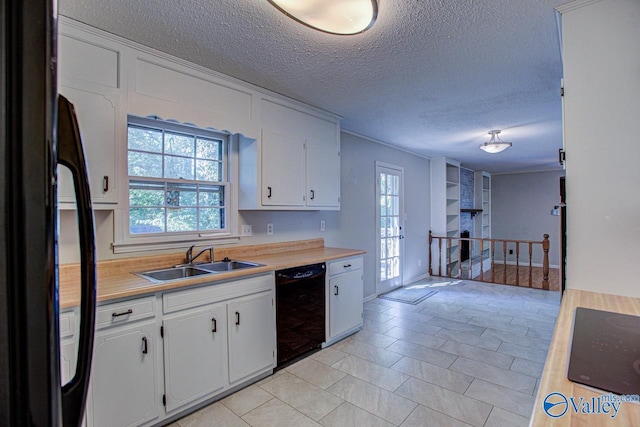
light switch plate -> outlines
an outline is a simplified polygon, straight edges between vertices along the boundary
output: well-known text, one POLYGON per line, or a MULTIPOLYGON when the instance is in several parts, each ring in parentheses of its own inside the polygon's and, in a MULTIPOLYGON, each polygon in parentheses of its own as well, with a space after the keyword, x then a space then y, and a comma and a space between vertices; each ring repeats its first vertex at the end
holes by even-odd
POLYGON ((252 236, 252 225, 248 224, 243 224, 241 227, 241 236, 252 236))

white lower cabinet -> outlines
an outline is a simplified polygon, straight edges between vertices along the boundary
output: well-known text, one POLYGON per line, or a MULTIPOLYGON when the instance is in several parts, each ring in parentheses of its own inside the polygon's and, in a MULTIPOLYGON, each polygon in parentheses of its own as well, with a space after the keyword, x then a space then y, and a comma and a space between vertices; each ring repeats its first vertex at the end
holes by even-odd
POLYGON ((357 257, 330 262, 328 266, 327 288, 328 310, 327 344, 330 344, 360 329, 363 324, 363 257, 357 257))
POLYGON ((362 325, 363 320, 362 316, 363 292, 361 284, 362 282, 362 271, 353 271, 330 279, 329 283, 331 292, 330 301, 330 336, 335 337, 355 327, 362 325))
POLYGON ((167 412, 175 410, 203 397, 213 395, 227 384, 227 317, 225 304, 216 304, 205 308, 169 316, 165 316, 163 321, 164 339, 164 360, 166 407, 167 412))
POLYGON ((247 378, 252 374, 274 366, 275 362, 275 310, 273 292, 270 291, 247 297, 238 299, 228 303, 227 308, 229 331, 229 382, 234 383, 247 378))
POLYGON ((142 323, 135 323, 130 326, 111 329, 104 332, 95 333, 94 354, 91 376, 91 388, 92 410, 90 416, 90 425, 97 427, 108 426, 134 426, 141 425, 159 416, 160 406, 156 393, 156 365, 158 361, 154 339, 158 334, 155 320, 142 323))
MULTIPOLYGON (((274 293, 274 274, 270 273, 226 282, 207 284, 99 306, 96 313, 96 329, 90 391, 87 406, 87 425, 91 427, 114 426, 147 426, 161 424, 171 417, 178 416, 196 405, 212 400, 232 388, 272 371, 276 364, 276 335, 274 293), (162 304, 162 312, 155 307, 162 304)), ((63 312, 61 316, 61 339, 63 343, 62 371, 63 378, 71 374, 73 362, 67 362, 65 343, 74 343, 70 340, 74 317, 63 312)), ((69 346, 69 357, 73 354, 69 346)))
POLYGON ((276 334, 274 296, 274 277, 273 273, 226 282, 193 287, 173 292, 167 292, 162 295, 163 312, 162 327, 163 332, 165 401, 167 418, 180 413, 195 405, 214 398, 229 389, 270 371, 275 367, 276 334))
POLYGON ((75 373, 77 358, 77 344, 75 320, 75 316, 74 311, 65 311, 60 314, 59 319, 60 351, 60 368, 61 384, 64 385, 70 381, 75 373))

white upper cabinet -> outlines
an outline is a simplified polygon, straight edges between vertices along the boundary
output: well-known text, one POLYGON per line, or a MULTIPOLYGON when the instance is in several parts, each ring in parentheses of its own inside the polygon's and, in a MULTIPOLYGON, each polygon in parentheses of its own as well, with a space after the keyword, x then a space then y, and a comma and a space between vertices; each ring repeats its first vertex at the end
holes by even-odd
POLYGON ((239 209, 252 210, 268 209, 275 210, 340 210, 340 166, 339 125, 336 119, 320 117, 299 109, 263 99, 261 105, 261 141, 241 138, 239 146, 240 178, 239 209))
MULTIPOLYGON (((118 209, 127 202, 127 116, 153 116, 239 135, 239 168, 231 172, 239 178, 231 183, 238 188, 238 208, 248 210, 340 210, 340 132, 339 117, 310 106, 288 99, 230 77, 68 19, 61 16, 59 29, 58 90, 75 105, 89 172, 94 209, 118 209)), ((58 193, 61 208, 75 208, 73 184, 69 171, 60 166, 58 193)))
POLYGON ((263 129, 262 134, 262 142, 263 146, 261 162, 262 178, 263 183, 261 201, 264 206, 291 206, 304 207, 305 187, 303 178, 305 167, 305 153, 303 141, 297 138, 263 129))
POLYGON ((340 168, 339 147, 337 143, 332 143, 328 140, 316 140, 311 138, 306 141, 306 166, 307 188, 307 206, 322 208, 339 208, 340 204, 340 168))
MULTIPOLYGON (((117 148, 120 139, 121 117, 120 51, 117 45, 91 35, 83 34, 81 40, 75 33, 74 29, 70 28, 62 31, 59 36, 58 91, 73 103, 76 113, 88 169, 92 200, 96 208, 106 207, 111 209, 118 201, 117 148)), ((64 167, 59 167, 58 192, 61 208, 75 208, 75 198, 71 173, 64 167)))

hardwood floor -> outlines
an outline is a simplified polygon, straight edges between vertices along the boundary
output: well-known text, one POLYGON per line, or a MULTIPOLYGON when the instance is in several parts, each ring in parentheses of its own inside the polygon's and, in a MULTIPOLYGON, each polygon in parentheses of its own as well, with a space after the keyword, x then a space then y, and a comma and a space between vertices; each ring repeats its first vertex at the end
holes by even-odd
MULTIPOLYGON (((505 284, 514 286, 518 283, 518 287, 529 287, 529 267, 520 266, 517 272, 515 265, 506 265, 506 282, 503 280, 504 276, 505 266, 500 264, 493 265, 493 279, 490 271, 485 272, 482 281, 479 275, 472 280, 490 283, 505 284), (516 282, 516 277, 518 277, 518 281, 516 282)), ((549 268, 549 291, 560 291, 560 269, 556 268, 549 268)), ((543 278, 542 267, 532 267, 531 276, 532 288, 538 289, 542 289, 543 278)))

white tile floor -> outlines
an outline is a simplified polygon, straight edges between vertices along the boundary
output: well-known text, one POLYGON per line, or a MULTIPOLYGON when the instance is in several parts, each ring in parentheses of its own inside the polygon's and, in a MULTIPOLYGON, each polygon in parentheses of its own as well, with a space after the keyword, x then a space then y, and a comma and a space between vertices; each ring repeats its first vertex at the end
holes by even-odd
POLYGON ((429 285, 440 292, 415 306, 377 298, 365 304, 364 327, 360 332, 228 397, 174 423, 172 427, 231 426, 437 426, 527 426, 559 307, 559 293, 468 281, 446 282, 432 279, 429 285))

